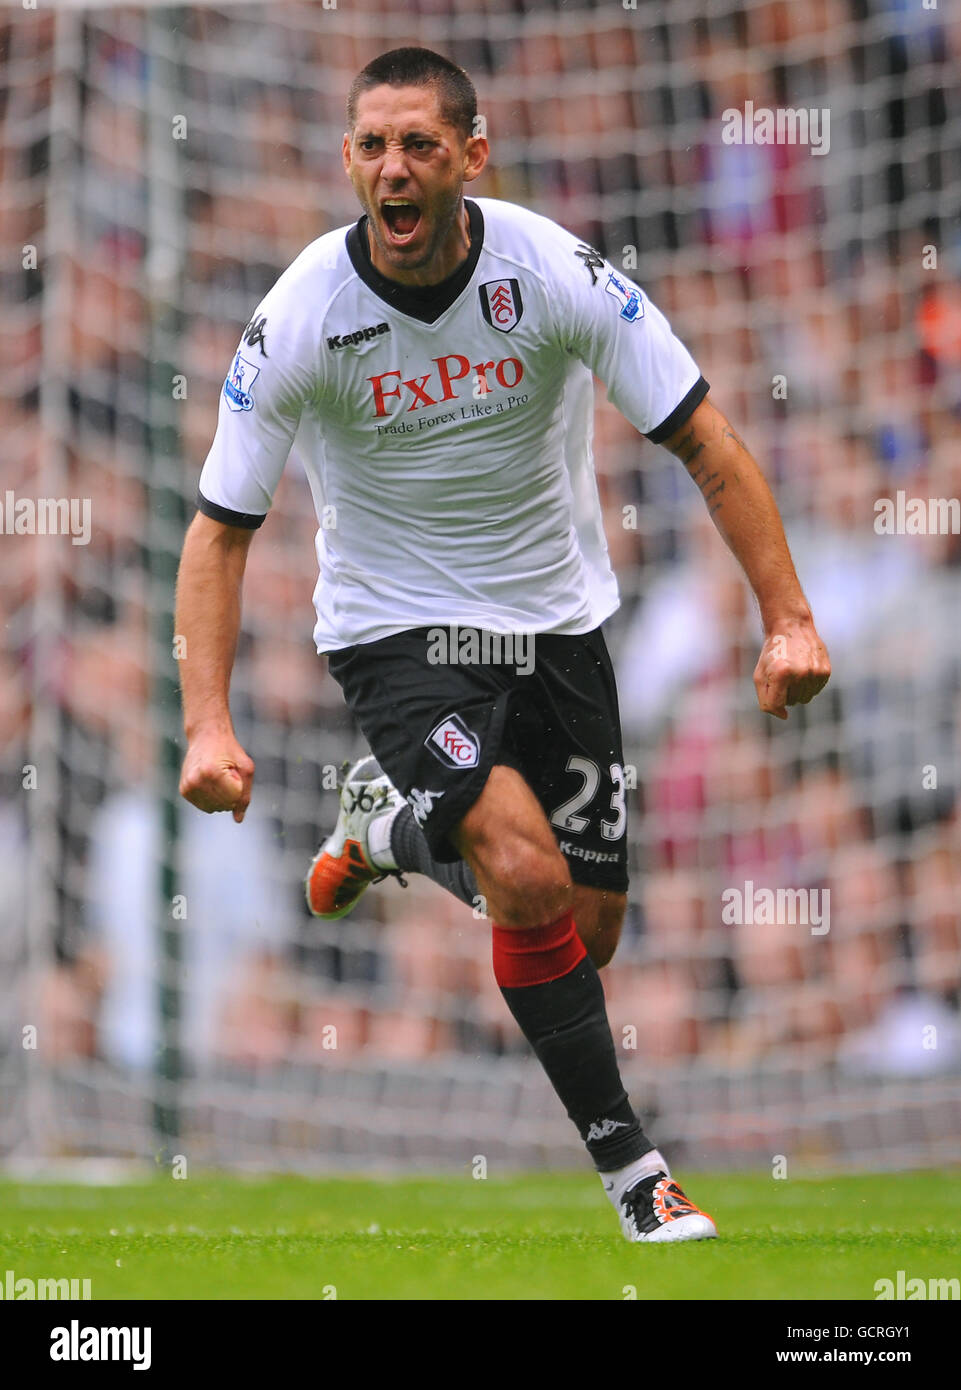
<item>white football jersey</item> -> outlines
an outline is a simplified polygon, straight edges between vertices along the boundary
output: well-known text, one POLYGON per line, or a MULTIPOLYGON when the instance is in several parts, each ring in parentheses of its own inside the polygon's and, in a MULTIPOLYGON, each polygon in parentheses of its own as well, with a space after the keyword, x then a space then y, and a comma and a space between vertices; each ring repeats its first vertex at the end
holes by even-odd
POLYGON ((618 607, 617 587, 608 556, 592 459, 593 374, 606 385, 610 401, 647 437, 660 442, 680 427, 709 389, 692 357, 642 290, 592 249, 552 221, 514 204, 484 198, 466 200, 472 237, 467 261, 442 284, 414 289, 383 277, 370 263, 365 219, 324 235, 305 249, 264 298, 246 327, 223 388, 218 427, 200 479, 198 505, 205 514, 228 524, 256 528, 267 513, 294 438, 308 476, 318 519, 315 640, 320 652, 371 641, 410 628, 455 624, 508 632, 584 633, 596 627, 618 607))

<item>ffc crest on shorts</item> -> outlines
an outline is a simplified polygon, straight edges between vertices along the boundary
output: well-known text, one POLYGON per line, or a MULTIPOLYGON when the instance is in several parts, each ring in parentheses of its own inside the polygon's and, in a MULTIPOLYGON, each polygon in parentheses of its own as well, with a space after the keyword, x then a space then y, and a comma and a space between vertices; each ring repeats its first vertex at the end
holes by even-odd
POLYGON ((515 277, 483 283, 479 288, 479 292, 482 310, 486 321, 494 328, 504 333, 509 333, 521 319, 523 312, 523 307, 519 283, 515 277))
POLYGON ((458 715, 452 715, 445 719, 435 727, 425 741, 425 745, 444 765, 466 769, 476 766, 479 761, 479 740, 466 726, 458 715))
POLYGON ((253 382, 260 373, 260 368, 245 358, 238 351, 224 385, 223 391, 230 411, 250 411, 254 404, 251 392, 253 382))

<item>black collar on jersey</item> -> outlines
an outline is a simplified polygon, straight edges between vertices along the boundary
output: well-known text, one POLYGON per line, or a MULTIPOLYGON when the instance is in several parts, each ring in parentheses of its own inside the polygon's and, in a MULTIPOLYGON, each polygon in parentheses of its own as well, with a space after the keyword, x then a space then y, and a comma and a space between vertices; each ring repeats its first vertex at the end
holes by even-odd
POLYGON ((363 215, 347 234, 346 247, 356 273, 373 292, 393 308, 424 323, 433 323, 450 307, 463 291, 474 273, 483 246, 484 220, 480 207, 473 201, 465 199, 469 220, 471 242, 468 256, 462 265, 443 281, 431 286, 410 286, 398 283, 381 274, 371 263, 367 233, 367 214, 363 215))

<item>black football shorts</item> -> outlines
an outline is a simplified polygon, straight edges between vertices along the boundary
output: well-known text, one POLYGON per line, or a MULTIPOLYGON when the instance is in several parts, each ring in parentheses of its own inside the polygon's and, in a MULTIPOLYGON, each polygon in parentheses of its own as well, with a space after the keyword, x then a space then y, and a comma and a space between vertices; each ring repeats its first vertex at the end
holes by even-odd
POLYGON ((452 863, 461 856, 447 836, 480 796, 493 765, 506 763, 522 773, 543 807, 575 883, 620 892, 627 891, 626 792, 615 678, 601 628, 583 635, 525 634, 502 637, 475 629, 431 627, 411 630, 328 654, 328 664, 379 763, 409 803, 436 860, 452 863))

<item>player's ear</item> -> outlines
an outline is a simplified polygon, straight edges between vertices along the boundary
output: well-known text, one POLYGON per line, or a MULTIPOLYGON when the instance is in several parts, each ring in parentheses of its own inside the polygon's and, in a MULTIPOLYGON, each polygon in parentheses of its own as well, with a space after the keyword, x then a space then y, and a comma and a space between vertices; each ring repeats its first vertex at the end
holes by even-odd
POLYGON ((349 174, 350 168, 350 146, 351 144, 349 132, 345 132, 343 137, 342 154, 345 171, 349 174))
POLYGON ((489 158, 489 145, 486 137, 479 135, 469 137, 465 144, 464 159, 464 178, 465 182, 473 181, 481 174, 489 158))

